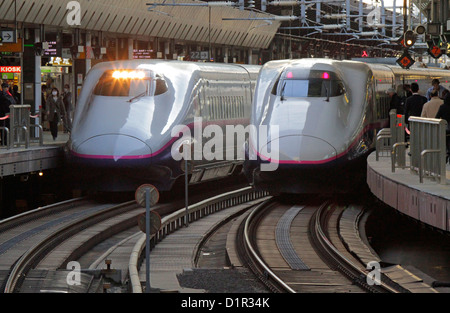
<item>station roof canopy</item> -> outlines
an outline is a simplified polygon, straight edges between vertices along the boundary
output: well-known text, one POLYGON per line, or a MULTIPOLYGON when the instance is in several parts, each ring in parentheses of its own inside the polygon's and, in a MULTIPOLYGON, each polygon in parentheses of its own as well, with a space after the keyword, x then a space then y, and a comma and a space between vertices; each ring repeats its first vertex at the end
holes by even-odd
MULTIPOLYGON (((67 17, 73 15, 74 11, 68 7, 70 0, 2 0, 0 4, 0 23, 11 22, 15 20, 29 24, 45 25, 67 29, 78 28, 82 30, 121 34, 128 36, 169 38, 177 40, 204 43, 218 44, 254 48, 267 48, 275 35, 280 23, 279 21, 255 20, 221 20, 225 18, 271 17, 266 13, 255 13, 237 8, 217 6, 211 7, 211 17, 209 7, 179 6, 158 6, 149 12, 147 3, 162 3, 162 0, 97 0, 93 1, 85 0, 71 1, 80 3, 81 15, 80 26, 69 26, 67 17)), ((169 0, 164 3, 204 3, 200 1, 185 0, 169 0)))

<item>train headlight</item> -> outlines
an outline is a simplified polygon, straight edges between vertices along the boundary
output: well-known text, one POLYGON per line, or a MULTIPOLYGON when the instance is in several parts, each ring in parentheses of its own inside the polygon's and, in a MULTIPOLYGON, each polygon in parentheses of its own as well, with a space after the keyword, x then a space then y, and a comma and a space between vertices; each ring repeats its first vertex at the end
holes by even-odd
POLYGON ((114 71, 112 75, 114 79, 144 79, 146 76, 145 72, 143 71, 114 71))

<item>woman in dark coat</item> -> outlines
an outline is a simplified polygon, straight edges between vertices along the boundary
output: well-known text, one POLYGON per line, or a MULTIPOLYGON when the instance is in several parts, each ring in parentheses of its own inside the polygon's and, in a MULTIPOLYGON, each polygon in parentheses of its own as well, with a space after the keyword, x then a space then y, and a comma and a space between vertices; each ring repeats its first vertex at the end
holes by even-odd
POLYGON ((56 140, 58 132, 58 123, 61 118, 66 118, 66 113, 63 101, 59 94, 58 88, 53 88, 51 93, 47 99, 46 106, 46 115, 50 125, 50 130, 54 140, 56 140))

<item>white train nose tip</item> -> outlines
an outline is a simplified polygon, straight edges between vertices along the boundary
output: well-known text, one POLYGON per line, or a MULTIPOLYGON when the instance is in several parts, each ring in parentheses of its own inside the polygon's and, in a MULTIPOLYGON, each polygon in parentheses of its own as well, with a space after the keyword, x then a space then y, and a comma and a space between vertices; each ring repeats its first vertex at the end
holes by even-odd
POLYGON ((75 148, 75 153, 86 158, 105 159, 111 159, 115 160, 124 159, 141 159, 151 157, 152 151, 146 143, 134 137, 123 135, 102 135, 93 137, 85 141, 75 148))
POLYGON ((282 163, 293 163, 318 164, 324 163, 335 160, 337 156, 337 151, 331 144, 319 138, 303 135, 292 135, 288 136, 283 136, 271 141, 259 151, 266 151, 270 152, 272 159, 278 159, 282 163))

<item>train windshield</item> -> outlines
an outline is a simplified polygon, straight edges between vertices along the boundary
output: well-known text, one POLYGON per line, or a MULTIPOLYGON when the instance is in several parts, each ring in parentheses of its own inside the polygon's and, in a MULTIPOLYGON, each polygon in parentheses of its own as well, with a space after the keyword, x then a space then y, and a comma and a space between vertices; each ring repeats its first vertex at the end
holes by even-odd
POLYGON ((283 78, 283 74, 275 85, 273 89, 272 93, 283 97, 336 97, 345 94, 345 88, 343 82, 341 81, 336 73, 328 71, 312 70, 306 76, 304 70, 300 71, 291 70, 287 69, 283 78))
POLYGON ((129 97, 150 96, 154 96, 162 94, 168 90, 165 80, 160 75, 152 75, 151 71, 139 70, 108 70, 102 75, 94 89, 94 95, 116 97, 129 97))

